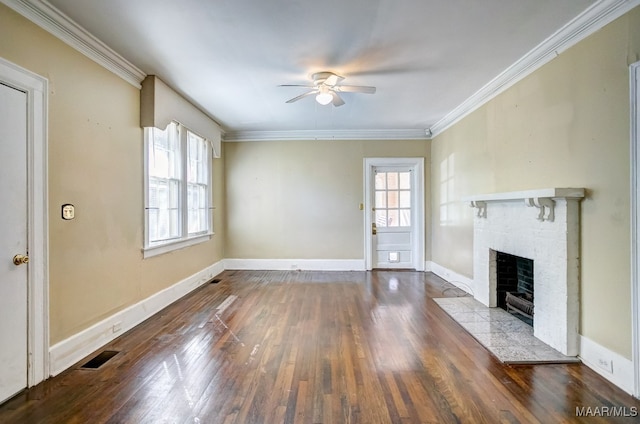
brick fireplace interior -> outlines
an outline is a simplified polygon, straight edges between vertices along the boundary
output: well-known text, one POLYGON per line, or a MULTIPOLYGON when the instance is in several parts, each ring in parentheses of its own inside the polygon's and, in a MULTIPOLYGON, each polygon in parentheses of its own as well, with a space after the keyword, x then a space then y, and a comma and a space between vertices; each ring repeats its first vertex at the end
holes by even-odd
POLYGON ((496 272, 497 282, 496 286, 497 294, 497 306, 513 314, 513 315, 529 325, 533 326, 533 319, 534 314, 532 313, 534 298, 534 261, 529 259, 502 252, 496 252, 496 272))

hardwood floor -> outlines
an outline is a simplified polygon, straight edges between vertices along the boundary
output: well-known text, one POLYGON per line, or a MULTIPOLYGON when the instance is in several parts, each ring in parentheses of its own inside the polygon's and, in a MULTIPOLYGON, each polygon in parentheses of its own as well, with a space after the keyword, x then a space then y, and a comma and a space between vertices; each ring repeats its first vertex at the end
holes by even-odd
POLYGON ((419 272, 291 272, 224 271, 218 284, 207 284, 103 348, 120 352, 98 369, 81 368, 93 355, 64 373, 18 395, 0 407, 0 422, 5 423, 460 423, 639 422, 640 403, 582 365, 503 366, 431 300, 456 293, 445 289, 439 277, 419 272))

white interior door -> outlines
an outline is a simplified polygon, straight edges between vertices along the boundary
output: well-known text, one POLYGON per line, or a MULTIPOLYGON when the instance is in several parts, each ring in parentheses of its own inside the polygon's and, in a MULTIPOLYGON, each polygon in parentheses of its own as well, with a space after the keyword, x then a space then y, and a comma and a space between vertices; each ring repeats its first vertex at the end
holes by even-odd
POLYGON ((373 216, 372 231, 374 248, 373 257, 373 267, 389 269, 413 268, 413 248, 413 214, 414 194, 412 172, 412 168, 405 166, 376 166, 373 170, 373 216))
POLYGON ((424 185, 424 157, 413 157, 405 158, 397 157, 395 158, 364 158, 365 205, 364 223, 365 269, 370 270, 374 268, 393 269, 414 269, 420 271, 425 271, 425 234, 424 185))
POLYGON ((25 258, 28 258, 27 229, 27 94, 0 83, 0 166, 2 170, 0 181, 0 201, 2 205, 0 216, 0 403, 27 387, 28 370, 27 321, 27 308, 28 266, 25 258))

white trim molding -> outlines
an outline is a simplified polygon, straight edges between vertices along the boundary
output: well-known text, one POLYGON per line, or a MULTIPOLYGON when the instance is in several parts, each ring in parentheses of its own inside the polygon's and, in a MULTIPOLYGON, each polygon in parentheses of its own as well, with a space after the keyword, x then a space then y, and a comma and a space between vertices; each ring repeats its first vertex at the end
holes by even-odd
POLYGON ((501 73, 466 100, 429 128, 432 137, 437 136, 474 111, 547 63, 571 47, 640 4, 640 0, 599 0, 563 27, 557 31, 501 73))
POLYGON ((473 291, 474 283, 473 279, 465 276, 443 266, 431 261, 427 262, 426 271, 431 272, 444 280, 471 295, 473 295, 473 291))
POLYGON ((52 346, 50 350, 51 364, 51 376, 57 375, 129 330, 133 328, 169 305, 208 282, 224 270, 224 261, 220 261, 141 301, 52 346))
POLYGON ((584 364, 603 377, 621 389, 630 394, 633 394, 634 385, 633 368, 633 362, 626 358, 581 335, 579 337, 579 357, 584 364))
POLYGON ((230 131, 224 134, 224 142, 268 141, 298 141, 321 140, 417 140, 422 139, 427 140, 429 135, 428 130, 422 129, 392 129, 388 130, 378 129, 370 130, 293 130, 271 131, 230 131))
POLYGON ((232 270, 276 270, 281 271, 288 270, 335 271, 361 271, 365 270, 363 259, 251 259, 229 258, 224 260, 225 269, 232 270))
POLYGON ((639 166, 640 160, 640 61, 630 65, 630 86, 631 132, 630 136, 631 180, 631 237, 632 241, 631 252, 631 274, 632 278, 631 285, 632 327, 632 350, 634 369, 634 395, 640 399, 640 170, 639 166))
POLYGON ((28 198, 28 235, 29 257, 28 288, 28 366, 27 385, 31 387, 46 379, 49 372, 49 315, 48 232, 48 197, 47 152, 48 80, 1 58, 0 59, 0 81, 27 94, 28 134, 27 160, 28 198))
POLYGON ((146 77, 145 73, 83 28, 45 0, 0 0, 4 4, 61 40, 97 63, 137 88, 141 88, 141 82, 146 77))

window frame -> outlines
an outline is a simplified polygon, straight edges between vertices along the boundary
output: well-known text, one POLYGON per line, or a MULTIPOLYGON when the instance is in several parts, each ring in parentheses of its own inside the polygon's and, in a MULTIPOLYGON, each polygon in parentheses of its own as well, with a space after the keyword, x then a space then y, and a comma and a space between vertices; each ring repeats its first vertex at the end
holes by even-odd
POLYGON ((211 143, 204 137, 177 121, 173 121, 167 127, 172 124, 177 124, 180 156, 179 203, 178 207, 179 213, 179 236, 165 241, 150 241, 150 221, 149 217, 150 205, 150 180, 155 177, 150 175, 150 150, 152 146, 154 127, 144 127, 144 206, 143 210, 144 218, 144 236, 143 257, 148 258, 198 244, 210 240, 214 234, 213 219, 213 156, 211 143), (189 233, 189 226, 188 190, 189 182, 188 178, 189 152, 189 132, 202 140, 206 145, 206 165, 207 169, 206 184, 206 216, 205 221, 208 227, 204 230, 196 233, 189 233))

